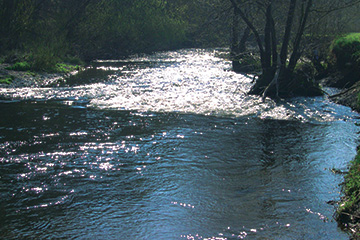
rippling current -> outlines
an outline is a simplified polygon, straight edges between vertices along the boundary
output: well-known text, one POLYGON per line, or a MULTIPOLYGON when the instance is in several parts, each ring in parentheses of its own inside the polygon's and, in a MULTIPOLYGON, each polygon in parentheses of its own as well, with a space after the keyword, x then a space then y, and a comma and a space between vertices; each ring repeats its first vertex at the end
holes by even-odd
POLYGON ((358 142, 356 133, 359 129, 355 124, 359 116, 348 108, 334 104, 324 97, 312 98, 298 98, 276 102, 268 99, 263 103, 259 97, 246 95, 252 84, 252 77, 233 73, 229 62, 219 57, 223 50, 190 49, 173 52, 165 52, 118 61, 97 61, 94 66, 62 83, 46 88, 0 88, 0 95, 0 198, 0 239, 349 239, 348 235, 338 228, 332 217, 336 207, 326 202, 339 200, 343 175, 333 174, 332 169, 346 171, 348 162, 353 159, 358 142))

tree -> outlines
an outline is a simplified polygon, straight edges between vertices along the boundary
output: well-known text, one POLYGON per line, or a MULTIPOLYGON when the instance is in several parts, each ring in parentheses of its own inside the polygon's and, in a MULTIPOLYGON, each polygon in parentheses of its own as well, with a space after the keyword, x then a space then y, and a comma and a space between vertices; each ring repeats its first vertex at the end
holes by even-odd
MULTIPOLYGON (((253 67, 249 66, 250 61, 244 61, 244 58, 245 60, 247 54, 246 49, 246 44, 250 36, 251 31, 249 27, 248 26, 244 27, 240 27, 241 25, 241 19, 239 15, 239 12, 237 8, 233 8, 233 17, 232 26, 231 37, 230 58, 231 56, 233 70, 236 72, 245 72, 249 70, 253 67), (240 30, 241 28, 245 29, 241 32, 240 30)), ((250 57, 251 59, 251 56, 247 56, 248 58, 250 57)))
MULTIPOLYGON (((260 94, 264 97, 268 96, 275 97, 280 96, 303 95, 316 95, 321 94, 319 87, 305 74, 302 75, 296 72, 296 66, 303 52, 302 44, 302 39, 307 28, 309 17, 315 18, 315 14, 311 16, 315 9, 323 8, 329 4, 328 2, 314 3, 314 0, 291 0, 287 1, 279 0, 251 1, 243 0, 230 0, 231 4, 238 12, 242 20, 252 32, 255 37, 259 52, 261 63, 262 73, 250 91, 251 94, 260 94), (261 20, 259 23, 254 20, 261 20), (286 11, 286 15, 282 14, 286 11)), ((348 0, 346 1, 337 1, 336 9, 344 8, 359 2, 348 0)), ((323 13, 327 13, 331 10, 327 9, 323 13)))

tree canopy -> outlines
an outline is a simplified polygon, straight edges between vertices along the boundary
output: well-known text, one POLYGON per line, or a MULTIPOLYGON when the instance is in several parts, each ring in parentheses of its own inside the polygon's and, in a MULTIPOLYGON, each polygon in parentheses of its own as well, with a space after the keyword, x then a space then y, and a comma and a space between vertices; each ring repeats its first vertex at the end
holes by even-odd
POLYGON ((105 57, 118 56, 139 52, 143 52, 176 47, 185 43, 187 23, 183 18, 186 5, 179 6, 160 0, 79 0, 75 1, 65 0, 0 0, 0 50, 2 54, 8 50, 18 49, 32 51, 34 55, 47 50, 60 57, 64 54, 71 53, 86 58, 91 58, 101 56, 105 57))
POLYGON ((61 57, 65 54, 78 55, 84 59, 103 58, 112 58, 136 53, 193 46, 223 45, 227 40, 224 35, 228 35, 227 26, 223 23, 226 19, 226 14, 219 14, 224 11, 222 1, 178 0, 79 0, 75 1, 67 0, 0 0, 0 54, 4 54, 6 51, 17 50, 27 51, 34 55, 39 54, 43 55, 51 53, 54 57, 61 57))

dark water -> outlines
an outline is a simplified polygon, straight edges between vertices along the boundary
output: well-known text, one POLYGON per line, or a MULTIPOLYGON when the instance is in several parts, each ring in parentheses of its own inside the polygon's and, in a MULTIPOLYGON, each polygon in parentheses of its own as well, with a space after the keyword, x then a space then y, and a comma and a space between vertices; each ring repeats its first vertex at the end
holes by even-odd
MULTIPOLYGON (((169 97, 169 92, 158 93, 156 78, 165 78, 175 75, 154 72, 175 70, 188 65, 189 59, 200 58, 197 68, 216 59, 211 53, 190 51, 183 53, 162 53, 167 56, 173 54, 183 54, 185 59, 176 64, 172 61, 138 67, 130 63, 132 70, 114 69, 103 86, 96 83, 82 84, 78 81, 72 86, 43 89, 10 89, 1 89, 2 97, 15 99, 0 102, 0 215, 0 239, 348 239, 348 235, 340 230, 332 218, 335 208, 325 202, 340 199, 340 186, 344 176, 332 173, 331 168, 345 170, 349 161, 354 157, 357 144, 356 114, 323 98, 310 99, 302 98, 280 103, 268 102, 261 105, 259 99, 219 87, 209 95, 209 84, 202 90, 192 75, 183 75, 184 84, 176 91, 169 87, 173 94, 185 91, 193 100, 178 98, 173 102, 169 97), (243 105, 234 108, 227 103, 229 95, 222 97, 218 91, 243 100, 243 105), (136 100, 142 101, 152 93, 161 107, 152 99, 136 108, 136 100), (134 87, 142 79, 148 83, 142 92, 134 87), (211 95, 217 99, 215 105, 204 106, 204 98, 212 102, 211 95), (126 91, 129 95, 128 102, 117 101, 126 91), (110 89, 121 89, 117 95, 110 89), (187 109, 186 101, 193 108, 187 109), (219 106, 227 106, 221 112, 219 106), (104 91, 112 96, 106 98, 104 91)), ((216 78, 225 82, 237 77, 220 66, 216 78)), ((164 87, 172 84, 163 82, 164 87)))

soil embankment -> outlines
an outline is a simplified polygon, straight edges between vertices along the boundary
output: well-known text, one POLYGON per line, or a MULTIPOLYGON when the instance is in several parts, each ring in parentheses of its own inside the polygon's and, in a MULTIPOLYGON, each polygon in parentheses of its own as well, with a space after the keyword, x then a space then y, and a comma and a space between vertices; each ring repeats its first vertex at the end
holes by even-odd
POLYGON ((340 93, 330 96, 330 99, 334 102, 351 108, 355 111, 360 112, 359 98, 360 90, 360 83, 359 79, 351 79, 351 81, 350 81, 343 76, 340 72, 339 72, 332 74, 321 80, 321 85, 324 86, 331 87, 335 87, 341 89, 342 89, 340 93))

